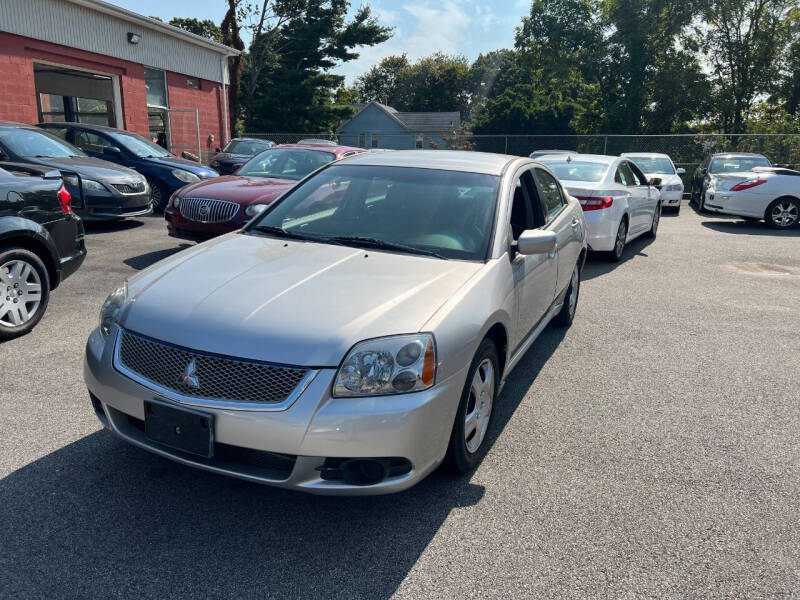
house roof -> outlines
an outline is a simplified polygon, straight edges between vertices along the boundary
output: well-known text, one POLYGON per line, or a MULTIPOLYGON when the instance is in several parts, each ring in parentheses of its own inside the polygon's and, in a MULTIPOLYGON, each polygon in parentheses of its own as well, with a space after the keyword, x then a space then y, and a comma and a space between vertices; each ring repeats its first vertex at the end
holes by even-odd
POLYGON ((349 120, 341 124, 340 128, 356 120, 361 113, 371 106, 376 106, 394 120, 398 122, 407 132, 443 132, 459 128, 461 124, 460 112, 399 112, 390 106, 373 101, 365 105, 361 105, 357 113, 349 120))

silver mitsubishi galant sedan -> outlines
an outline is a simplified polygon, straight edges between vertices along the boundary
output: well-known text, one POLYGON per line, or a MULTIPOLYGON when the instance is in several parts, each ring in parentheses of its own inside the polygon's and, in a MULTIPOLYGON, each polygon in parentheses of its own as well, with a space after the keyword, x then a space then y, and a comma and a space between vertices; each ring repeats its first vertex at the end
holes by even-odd
POLYGON ((128 442, 185 464, 256 482, 322 494, 381 494, 410 488, 443 462, 458 472, 469 472, 485 453, 494 404, 504 380, 551 320, 568 327, 575 315, 586 248, 586 229, 580 204, 566 193, 550 170, 529 158, 463 152, 404 151, 365 154, 328 165, 303 180, 240 230, 189 249, 140 272, 108 297, 86 349, 85 378, 96 414, 106 427, 128 442))

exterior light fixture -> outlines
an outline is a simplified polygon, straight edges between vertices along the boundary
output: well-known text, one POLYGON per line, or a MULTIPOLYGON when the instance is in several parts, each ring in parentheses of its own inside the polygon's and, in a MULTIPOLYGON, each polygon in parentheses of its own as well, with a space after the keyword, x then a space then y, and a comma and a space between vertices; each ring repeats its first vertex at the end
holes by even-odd
POLYGON ((131 32, 127 32, 127 39, 130 44, 134 44, 134 45, 139 43, 141 39, 141 35, 136 33, 131 32))

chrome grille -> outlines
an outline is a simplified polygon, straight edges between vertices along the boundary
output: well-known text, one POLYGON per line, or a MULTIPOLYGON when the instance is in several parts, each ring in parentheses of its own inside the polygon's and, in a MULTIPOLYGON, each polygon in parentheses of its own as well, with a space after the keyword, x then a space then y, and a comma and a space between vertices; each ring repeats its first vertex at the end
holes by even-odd
POLYGON ((179 208, 181 215, 186 219, 202 223, 222 223, 228 221, 234 217, 239 209, 239 204, 232 202, 220 200, 197 198, 184 198, 180 200, 179 208))
POLYGON ((110 185, 120 192, 124 194, 130 194, 143 193, 145 190, 145 184, 143 181, 138 183, 126 184, 115 184, 113 183, 110 185))
POLYGON ((272 365, 235 358, 224 358, 170 345, 124 330, 120 335, 118 359, 122 367, 150 382, 186 397, 242 403, 260 403, 273 404, 282 402, 288 398, 308 373, 307 369, 272 365))

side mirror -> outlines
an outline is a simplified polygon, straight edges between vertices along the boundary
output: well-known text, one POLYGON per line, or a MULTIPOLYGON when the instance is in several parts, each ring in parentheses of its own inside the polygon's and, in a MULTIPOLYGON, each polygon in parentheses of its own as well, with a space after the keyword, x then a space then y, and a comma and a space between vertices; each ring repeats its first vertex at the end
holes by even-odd
POLYGON ((702 168, 700 171, 702 175, 706 175, 708 173, 708 169, 706 168, 702 168))
POLYGON ((656 178, 651 178, 649 182, 648 182, 650 186, 652 186, 656 187, 661 186, 662 182, 661 178, 654 177, 656 178))
POLYGON ((120 148, 115 146, 105 146, 103 149, 103 154, 110 156, 119 157, 122 153, 120 148))
POLYGON ((679 175, 683 175, 687 172, 686 171, 685 169, 681 167, 676 169, 676 173, 679 175))
POLYGON ((520 236, 517 242, 517 249, 520 254, 524 255, 547 254, 551 253, 556 250, 557 237, 554 232, 542 230, 526 230, 520 236))
POLYGON ((216 153, 220 153, 221 152, 221 148, 217 147, 216 146, 215 151, 216 153))

